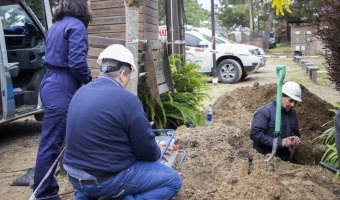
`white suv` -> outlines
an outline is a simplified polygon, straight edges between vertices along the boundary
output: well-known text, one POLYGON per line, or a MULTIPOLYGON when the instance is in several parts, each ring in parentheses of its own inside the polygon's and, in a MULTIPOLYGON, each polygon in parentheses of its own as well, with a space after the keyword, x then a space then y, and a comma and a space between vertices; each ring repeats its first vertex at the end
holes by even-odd
MULTIPOLYGON (((226 43, 239 45, 236 47, 239 48, 246 48, 249 50, 251 50, 254 55, 257 55, 263 57, 260 67, 262 67, 266 65, 267 57, 263 49, 259 47, 252 45, 245 44, 241 44, 223 37, 215 33, 215 40, 216 44, 226 43)), ((188 31, 196 31, 202 34, 203 37, 209 41, 212 42, 212 36, 211 38, 212 32, 209 28, 195 27, 187 26, 186 29, 188 31)))
POLYGON ((186 59, 196 62, 201 66, 200 72, 207 73, 211 74, 213 65, 212 57, 212 53, 216 53, 216 65, 217 67, 216 72, 218 77, 221 82, 226 83, 235 83, 242 79, 246 78, 247 74, 257 71, 263 61, 262 57, 257 55, 254 49, 249 49, 244 46, 239 46, 239 44, 235 44, 227 43, 216 44, 216 52, 212 52, 212 43, 208 40, 202 36, 202 34, 196 31, 186 31, 185 34, 186 55, 186 59))

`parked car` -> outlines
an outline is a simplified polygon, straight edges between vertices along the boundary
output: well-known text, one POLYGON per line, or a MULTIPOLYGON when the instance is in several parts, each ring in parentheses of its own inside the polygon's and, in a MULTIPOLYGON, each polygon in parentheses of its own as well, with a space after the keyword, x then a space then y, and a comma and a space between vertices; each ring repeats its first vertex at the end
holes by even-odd
POLYGON ((24 0, 2 0, 0 3, 0 52, 0 87, 1 91, 0 106, 0 124, 15 120, 26 116, 33 115, 39 120, 42 120, 44 110, 39 97, 39 93, 40 83, 45 72, 43 64, 43 58, 45 54, 45 30, 40 22, 31 10, 26 4, 24 0))
MULTIPOLYGON (((266 64, 267 58, 265 53, 263 49, 259 47, 253 45, 241 44, 240 44, 236 42, 220 36, 216 36, 215 39, 215 43, 218 44, 223 44, 223 43, 239 45, 238 46, 237 48, 246 48, 250 50, 253 55, 261 56, 263 58, 261 63, 260 66, 261 67, 265 66, 266 64)), ((211 35, 207 35, 203 33, 202 32, 203 37, 208 40, 212 42, 211 35)))
POLYGON ((269 46, 270 50, 271 48, 275 48, 276 46, 276 42, 275 35, 271 32, 269 36, 269 46))
MULTIPOLYGON (((216 44, 216 55, 217 75, 220 81, 224 83, 235 83, 242 79, 246 78, 248 74, 257 71, 264 59, 260 56, 254 54, 256 54, 253 49, 247 48, 238 44, 220 43, 222 44, 216 44)), ((196 31, 185 31, 186 57, 185 58, 196 62, 203 67, 201 67, 200 72, 211 74, 213 66, 212 55, 211 48, 212 50, 212 42, 204 38, 202 34, 196 31)))
MULTIPOLYGON (((253 45, 241 44, 223 37, 218 34, 215 33, 215 43, 218 44, 226 43, 233 44, 237 44, 239 45, 238 48, 245 48, 255 50, 251 52, 255 55, 259 55, 263 57, 260 67, 265 66, 267 59, 266 55, 263 49, 259 47, 253 45)), ((188 31, 196 31, 201 33, 205 39, 206 39, 211 42, 212 42, 212 36, 211 38, 212 32, 210 29, 201 27, 197 27, 187 26, 186 29, 188 31)))

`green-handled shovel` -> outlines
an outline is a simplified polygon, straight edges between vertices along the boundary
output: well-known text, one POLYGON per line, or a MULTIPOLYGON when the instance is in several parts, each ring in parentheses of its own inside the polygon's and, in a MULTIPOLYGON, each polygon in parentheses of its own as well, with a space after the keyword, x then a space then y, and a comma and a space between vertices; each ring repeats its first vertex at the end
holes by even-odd
POLYGON ((278 142, 278 138, 280 135, 281 116, 281 107, 282 89, 283 81, 285 77, 286 70, 286 66, 277 66, 276 69, 277 90, 276 107, 276 108, 275 129, 273 143, 272 147, 272 151, 270 155, 266 160, 267 162, 271 160, 275 155, 277 150, 278 142))

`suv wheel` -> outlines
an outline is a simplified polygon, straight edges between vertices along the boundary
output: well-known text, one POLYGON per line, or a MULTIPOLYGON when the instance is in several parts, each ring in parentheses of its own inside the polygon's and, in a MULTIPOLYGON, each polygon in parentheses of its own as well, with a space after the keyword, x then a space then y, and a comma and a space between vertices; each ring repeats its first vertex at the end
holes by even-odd
POLYGON ((234 83, 238 82, 241 78, 242 74, 242 69, 239 63, 236 61, 228 59, 227 59, 220 62, 217 67, 217 74, 219 78, 219 80, 223 83, 234 83))

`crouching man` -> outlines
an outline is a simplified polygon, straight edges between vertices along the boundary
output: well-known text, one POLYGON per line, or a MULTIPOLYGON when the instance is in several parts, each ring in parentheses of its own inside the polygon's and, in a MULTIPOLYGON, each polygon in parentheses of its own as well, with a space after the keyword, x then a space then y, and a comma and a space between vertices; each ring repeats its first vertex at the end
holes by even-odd
POLYGON ((157 162, 161 155, 162 150, 155 141, 155 136, 138 97, 126 90, 132 70, 136 70, 132 53, 122 45, 115 44, 106 48, 100 55, 97 61, 100 65, 100 77, 80 88, 73 97, 70 104, 67 118, 66 147, 63 161, 70 181, 75 189, 75 199, 119 198, 124 199, 172 199, 179 191, 182 185, 181 179, 178 173, 171 168, 157 162))

